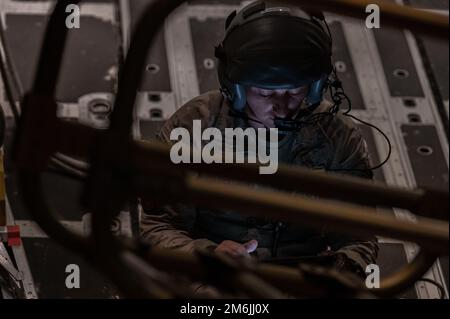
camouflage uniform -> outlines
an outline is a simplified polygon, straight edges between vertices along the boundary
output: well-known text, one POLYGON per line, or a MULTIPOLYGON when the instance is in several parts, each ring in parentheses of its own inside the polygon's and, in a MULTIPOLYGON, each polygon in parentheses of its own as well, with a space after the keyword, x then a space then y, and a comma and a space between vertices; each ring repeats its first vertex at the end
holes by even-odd
MULTIPOLYGON (((180 249, 191 252, 198 248, 213 249, 225 239, 243 243, 251 239, 259 240, 258 250, 252 255, 261 260, 272 257, 314 256, 329 250, 343 254, 365 269, 366 264, 375 263, 378 250, 377 238, 356 238, 330 233, 330 227, 325 226, 319 231, 287 223, 259 218, 250 217, 229 211, 219 212, 200 207, 189 207, 178 203, 162 207, 150 202, 141 202, 144 212, 141 219, 141 236, 152 244, 159 247, 180 249)), ((321 119, 317 125, 310 126, 291 134, 280 141, 281 148, 279 152, 279 161, 321 170, 352 169, 364 169, 370 167, 370 163, 366 144, 361 135, 359 130, 348 117, 339 113, 335 116, 331 116, 321 119)), ((223 132, 225 128, 242 127, 242 121, 229 115, 229 106, 218 90, 213 90, 193 99, 180 108, 165 124, 158 135, 158 139, 171 144, 170 133, 174 127, 184 127, 191 131, 193 120, 201 120, 202 128, 213 127, 219 128, 223 132)), ((345 173, 369 179, 373 178, 372 171, 356 171, 345 171, 345 173)), ((330 104, 324 101, 315 112, 324 112, 330 104)))

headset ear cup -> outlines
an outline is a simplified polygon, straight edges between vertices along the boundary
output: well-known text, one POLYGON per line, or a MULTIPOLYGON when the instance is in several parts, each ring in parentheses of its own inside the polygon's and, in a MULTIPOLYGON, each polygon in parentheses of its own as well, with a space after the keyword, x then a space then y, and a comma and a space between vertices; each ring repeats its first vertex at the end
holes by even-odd
POLYGON ((232 105, 235 111, 241 112, 244 111, 246 104, 246 94, 245 87, 239 84, 234 84, 234 98, 232 102, 232 105))
POLYGON ((322 102, 323 98, 324 89, 326 88, 327 76, 324 75, 322 78, 312 83, 310 86, 309 92, 305 102, 308 107, 318 105, 322 102))
POLYGON ((216 47, 215 54, 218 60, 217 73, 220 86, 220 90, 225 99, 227 99, 236 111, 241 111, 245 108, 246 102, 246 97, 245 88, 241 85, 236 83, 232 83, 228 78, 226 74, 226 55, 221 44, 220 46, 216 47))

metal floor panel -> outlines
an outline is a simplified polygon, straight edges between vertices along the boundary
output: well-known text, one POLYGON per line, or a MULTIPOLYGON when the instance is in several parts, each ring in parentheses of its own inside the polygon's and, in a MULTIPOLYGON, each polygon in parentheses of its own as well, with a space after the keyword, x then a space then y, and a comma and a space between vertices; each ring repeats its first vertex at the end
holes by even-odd
MULTIPOLYGON (((62 220, 75 221, 81 221, 84 211, 79 203, 82 186, 81 182, 59 175, 48 173, 43 177, 44 191, 51 200, 50 203, 59 215, 62 220)), ((27 220, 31 219, 24 206, 18 190, 18 184, 17 177, 14 173, 14 166, 10 155, 11 151, 12 131, 8 129, 5 136, 7 142, 4 147, 5 154, 4 161, 5 172, 8 172, 5 182, 7 194, 12 212, 15 220, 27 220)))
MULTIPOLYGON (((166 45, 164 35, 164 30, 160 30, 158 33, 151 49, 147 54, 145 70, 143 70, 144 74, 139 91, 159 91, 168 92, 172 91, 169 73, 169 68, 167 58, 166 45)), ((130 29, 132 33, 136 25, 144 10, 150 2, 147 0, 134 0, 129 2, 130 22, 130 29)))
MULTIPOLYGON (((76 221, 81 220, 84 213, 79 203, 82 187, 81 183, 58 175, 49 173, 43 179, 44 190, 50 200, 49 201, 53 208, 60 216, 61 220, 76 221)), ((15 219, 32 219, 29 214, 28 214, 18 193, 18 187, 16 178, 12 176, 8 179, 6 186, 8 191, 8 195, 11 204, 11 208, 14 213, 15 219)))
MULTIPOLYGON (((379 257, 378 255, 377 263, 380 268, 380 276, 382 281, 386 277, 398 270, 400 265, 403 265, 407 263, 407 258, 402 244, 398 243, 381 243, 380 246, 379 257)), ((398 296, 398 298, 409 299, 417 299, 418 297, 417 293, 414 288, 411 288, 406 291, 398 296)))
POLYGON ((419 81, 412 57, 408 47, 408 44, 402 30, 389 27, 385 27, 378 29, 374 29, 373 33, 375 38, 380 56, 384 69, 391 96, 395 97, 402 96, 423 97, 424 95, 423 90, 419 81))
POLYGON ((408 1, 412 6, 425 9, 442 10, 449 10, 449 1, 447 0, 408 0, 408 1))
POLYGON ((200 20, 195 18, 190 18, 189 22, 190 22, 191 31, 193 42, 193 46, 196 63, 197 76, 199 81, 199 87, 200 93, 202 93, 219 88, 219 83, 217 75, 217 62, 214 56, 214 47, 218 45, 224 36, 225 28, 225 18, 209 18, 204 20, 200 20))
POLYGON ((117 291, 111 283, 101 274, 90 266, 83 258, 76 254, 70 252, 62 246, 47 238, 23 238, 23 244, 28 256, 29 262, 35 281, 36 292, 40 298, 45 299, 50 298, 54 299, 91 298, 114 298, 118 295, 117 291), (66 273, 66 267, 70 264, 75 264, 79 266, 80 274, 80 288, 72 289, 68 289, 65 284, 68 273, 66 273))
POLYGON ((442 100, 449 100, 449 43, 446 41, 438 40, 433 38, 427 37, 421 37, 429 60, 431 65, 432 71, 434 74, 440 90, 442 100))
POLYGON ((333 59, 334 65, 347 95, 348 95, 352 102, 352 108, 357 110, 366 108, 361 93, 358 80, 348 46, 345 34, 341 22, 337 21, 334 21, 328 24, 333 38, 333 59))
POLYGON ((149 140, 154 139, 164 123, 164 121, 140 121, 140 130, 141 138, 145 140, 149 140))
POLYGON ((448 191, 449 180, 448 167, 437 134, 435 126, 411 125, 402 125, 401 129, 403 133, 405 144, 406 145, 417 185, 420 187, 428 187, 445 191, 448 191))
MULTIPOLYGON (((72 29, 69 34, 65 51, 60 79, 57 88, 57 99, 62 102, 76 103, 80 96, 93 92, 113 92, 117 71, 118 56, 120 43, 118 28, 111 23, 97 18, 80 16, 80 29, 72 29)), ((47 19, 46 15, 6 14, 6 37, 13 59, 25 92, 30 89, 34 74, 43 34, 47 19)))
MULTIPOLYGON (((380 36, 380 31, 366 30, 366 35, 373 66, 377 69, 377 80, 381 89, 382 97, 385 101, 381 111, 389 126, 387 131, 390 135, 393 146, 393 156, 386 167, 395 167, 390 173, 394 173, 393 178, 386 176, 396 185, 409 188, 416 187, 416 179, 411 158, 403 136, 402 126, 415 124, 430 125, 436 125, 436 133, 433 143, 441 147, 444 159, 448 159, 448 145, 438 111, 433 99, 433 95, 423 65, 420 54, 412 34, 398 30, 391 35, 387 35, 388 28, 381 28, 385 31, 380 36), (408 71, 402 73, 409 76, 398 77, 402 72, 396 74, 395 70, 408 71), (395 47, 391 54, 389 51, 389 46, 395 47), (416 92, 420 88, 420 95, 416 92)), ((422 282, 415 285, 420 298, 439 298, 440 294, 434 285, 422 282)), ((429 277, 447 286, 440 262, 431 269, 429 277)), ((409 261, 417 254, 417 248, 407 242, 404 247, 409 261)), ((398 218, 411 220, 411 216, 406 212, 395 209, 395 213, 398 218)), ((446 294, 448 298, 448 290, 445 286, 446 294)), ((444 169, 448 171, 448 166, 444 169)))

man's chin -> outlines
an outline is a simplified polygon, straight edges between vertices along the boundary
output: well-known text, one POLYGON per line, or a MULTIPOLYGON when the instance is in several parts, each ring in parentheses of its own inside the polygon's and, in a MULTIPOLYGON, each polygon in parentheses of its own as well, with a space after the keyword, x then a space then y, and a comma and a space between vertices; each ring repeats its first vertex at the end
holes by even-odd
POLYGON ((274 124, 274 120, 272 119, 261 120, 257 119, 249 118, 249 121, 248 121, 251 127, 256 128, 275 128, 274 124))

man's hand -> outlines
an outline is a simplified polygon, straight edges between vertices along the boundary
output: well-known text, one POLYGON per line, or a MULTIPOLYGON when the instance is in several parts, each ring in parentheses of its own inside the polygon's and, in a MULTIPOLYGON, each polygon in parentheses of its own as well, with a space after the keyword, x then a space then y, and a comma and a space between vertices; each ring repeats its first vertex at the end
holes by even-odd
POLYGON ((248 257, 250 253, 254 252, 258 246, 258 242, 255 240, 251 240, 243 244, 238 243, 230 240, 226 240, 224 241, 223 241, 215 248, 215 252, 224 253, 225 253, 233 257, 239 257, 246 256, 248 257))
POLYGON ((356 263, 356 262, 349 258, 343 253, 338 253, 330 251, 328 251, 321 254, 319 255, 324 256, 329 256, 333 258, 332 266, 335 270, 347 272, 355 274, 361 278, 364 279, 366 278, 366 275, 362 267, 356 263))

